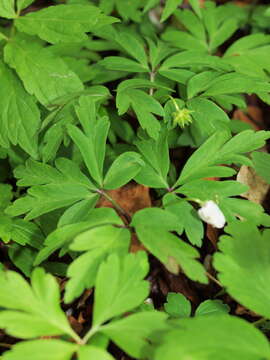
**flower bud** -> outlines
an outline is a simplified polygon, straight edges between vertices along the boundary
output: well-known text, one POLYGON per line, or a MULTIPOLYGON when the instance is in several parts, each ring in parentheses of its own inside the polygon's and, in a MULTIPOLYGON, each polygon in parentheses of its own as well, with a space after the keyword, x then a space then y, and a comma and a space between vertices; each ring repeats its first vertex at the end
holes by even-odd
POLYGON ((204 203, 202 207, 198 210, 198 214, 199 216, 202 220, 216 228, 222 228, 225 226, 226 220, 223 213, 215 202, 211 200, 209 200, 204 203))
POLYGON ((177 111, 172 113, 173 117, 173 125, 175 126, 179 125, 182 129, 183 128, 191 123, 192 123, 192 118, 190 114, 190 113, 194 112, 190 110, 185 108, 181 109, 178 108, 177 111))

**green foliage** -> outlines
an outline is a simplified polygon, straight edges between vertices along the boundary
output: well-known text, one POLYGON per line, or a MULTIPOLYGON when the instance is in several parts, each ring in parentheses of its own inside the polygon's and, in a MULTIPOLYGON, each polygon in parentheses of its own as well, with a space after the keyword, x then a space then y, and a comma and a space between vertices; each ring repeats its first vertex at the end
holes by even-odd
POLYGON ((141 360, 203 359, 270 359, 267 326, 258 326, 266 319, 270 319, 269 304, 269 207, 243 198, 249 187, 237 181, 236 176, 242 164, 251 168, 270 185, 270 162, 268 153, 261 151, 270 137, 270 131, 257 131, 231 116, 235 109, 247 110, 249 95, 253 94, 270 105, 269 58, 269 6, 256 4, 240 7, 233 1, 220 6, 214 1, 205 1, 202 7, 200 0, 54 0, 48 5, 30 0, 1 0, 0 5, 0 109, 0 331, 1 360, 113 360, 114 356, 129 357, 141 360), (208 203, 224 215, 227 225, 224 230, 212 228, 204 223, 215 224, 215 210, 202 216, 208 203), (244 320, 236 317, 236 302, 245 307, 248 314, 244 320), (249 323, 255 315, 262 317, 253 325, 249 323))
POLYGON ((28 339, 46 335, 48 336, 66 334, 74 338, 77 338, 60 307, 59 301, 60 297, 59 289, 56 280, 49 274, 45 274, 44 270, 39 268, 34 271, 31 277, 31 287, 20 275, 15 272, 2 273, 0 278, 1 286, 5 291, 1 292, 0 305, 7 310, 1 311, 0 320, 0 326, 13 336, 28 339))
POLYGON ((191 305, 189 301, 185 298, 185 296, 179 293, 169 293, 167 296, 167 301, 164 305, 164 310, 172 317, 178 318, 182 318, 189 317, 191 313, 191 305))
POLYGON ((268 244, 269 232, 267 228, 262 234, 253 224, 233 222, 226 229, 229 235, 222 236, 219 247, 222 252, 215 255, 215 266, 219 272, 219 279, 226 287, 229 293, 241 303, 261 315, 269 318, 270 314, 268 306, 268 292, 267 288, 268 284, 266 279, 269 272, 269 248, 268 244), (256 291, 256 297, 251 295, 256 291), (233 275, 234 272, 238 276, 233 275))
POLYGON ((181 354, 181 356, 192 356, 193 359, 200 360, 212 359, 219 357, 225 360, 234 358, 241 359, 260 359, 269 357, 269 345, 267 339, 256 328, 242 320, 226 315, 213 316, 206 317, 201 316, 191 319, 186 319, 176 320, 169 332, 165 332, 161 343, 157 348, 154 359, 159 360, 163 359, 168 360, 173 358, 174 354, 181 354), (237 336, 241 333, 241 337, 237 336))
POLYGON ((270 157, 268 153, 260 152, 253 152, 252 155, 252 157, 255 169, 258 175, 259 174, 269 185, 270 181, 270 157))

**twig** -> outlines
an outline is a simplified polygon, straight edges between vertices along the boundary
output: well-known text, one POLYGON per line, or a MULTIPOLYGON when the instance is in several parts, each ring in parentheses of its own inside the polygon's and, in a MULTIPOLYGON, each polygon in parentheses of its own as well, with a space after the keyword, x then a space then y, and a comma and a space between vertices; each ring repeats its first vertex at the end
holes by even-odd
POLYGON ((214 282, 219 286, 222 288, 223 288, 223 285, 213 276, 208 272, 206 272, 206 274, 208 277, 210 279, 214 282))

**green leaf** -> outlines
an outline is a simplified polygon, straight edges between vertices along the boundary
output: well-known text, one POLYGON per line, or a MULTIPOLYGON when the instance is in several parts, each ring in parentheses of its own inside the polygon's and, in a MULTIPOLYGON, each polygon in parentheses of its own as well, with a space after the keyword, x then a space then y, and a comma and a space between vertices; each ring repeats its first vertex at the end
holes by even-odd
POLYGON ((238 28, 238 22, 236 19, 230 18, 225 21, 222 24, 216 32, 210 36, 210 40, 209 44, 210 50, 214 51, 217 47, 221 45, 229 38, 233 35, 238 28))
POLYGON ((268 82, 249 76, 236 73, 229 73, 218 77, 210 82, 208 87, 206 91, 205 91, 203 95, 208 97, 213 96, 225 94, 246 93, 253 94, 251 93, 270 92, 270 85, 268 82))
POLYGON ((195 316, 214 315, 223 315, 229 312, 230 311, 230 307, 226 304, 225 304, 220 300, 211 300, 210 299, 203 301, 197 308, 195 314, 195 316))
POLYGON ((56 209, 66 207, 80 200, 91 198, 92 194, 91 190, 95 189, 94 185, 91 182, 80 170, 77 164, 66 158, 60 158, 55 161, 56 168, 53 168, 48 165, 39 163, 31 160, 27 161, 25 168, 18 168, 17 176, 23 178, 17 183, 21 185, 32 185, 32 183, 40 183, 40 185, 33 186, 28 190, 27 195, 16 200, 6 211, 10 215, 15 216, 27 213, 26 219, 32 219, 56 209), (31 173, 28 179, 29 172, 36 171, 36 173, 31 173), (24 176, 28 176, 25 180, 24 176))
POLYGON ((33 263, 37 253, 37 250, 34 249, 30 247, 25 246, 21 246, 15 243, 11 243, 8 250, 8 255, 13 264, 22 272, 25 276, 30 277, 31 273, 33 269, 33 263))
POLYGON ((108 56, 99 62, 99 64, 103 66, 107 69, 114 70, 132 72, 140 73, 141 72, 148 72, 149 70, 147 66, 141 64, 136 61, 124 57, 118 56, 108 56))
POLYGON ((50 256, 54 252, 59 249, 66 247, 72 242, 77 235, 86 231, 91 228, 98 226, 103 225, 110 223, 117 225, 123 225, 122 221, 113 209, 109 208, 102 208, 98 209, 92 209, 86 218, 81 217, 81 221, 74 224, 67 225, 58 228, 50 233, 46 239, 44 243, 44 247, 39 253, 35 261, 35 265, 38 265, 50 256))
POLYGON ((77 42, 89 39, 85 33, 86 33, 97 28, 99 26, 104 24, 104 20, 106 20, 107 24, 117 21, 117 19, 110 17, 106 17, 100 13, 100 11, 97 7, 90 5, 73 5, 61 4, 63 5, 50 6, 34 12, 29 13, 16 19, 15 24, 19 31, 24 32, 30 35, 37 35, 42 39, 50 43, 67 42, 77 42))
POLYGON ((167 0, 165 4, 165 6, 161 16, 161 22, 164 22, 177 8, 179 6, 182 4, 183 0, 167 0))
POLYGON ((159 136, 157 140, 152 139, 144 140, 139 140, 135 141, 135 144, 139 150, 142 155, 145 162, 145 166, 143 166, 139 174, 134 178, 138 183, 143 184, 150 187, 159 188, 168 188, 169 186, 167 180, 169 169, 170 162, 169 158, 168 137, 167 131, 164 129, 160 131, 159 136))
POLYGON ((118 91, 117 94, 116 104, 118 109, 118 114, 121 115, 125 113, 131 105, 137 117, 142 129, 146 130, 150 137, 157 139, 160 129, 160 124, 153 114, 164 116, 164 111, 162 107, 159 102, 150 95, 141 90, 131 88, 125 91, 118 91))
POLYGON ((263 152, 253 152, 252 154, 252 158, 255 169, 258 175, 260 175, 269 185, 270 183, 270 154, 263 152))
POLYGON ((140 210, 136 212, 132 219, 132 226, 138 227, 136 226, 155 227, 159 230, 168 231, 181 231, 181 225, 176 215, 168 211, 166 211, 160 208, 155 207, 153 208, 147 208, 140 210))
POLYGON ((270 41, 269 35, 261 33, 256 33, 254 34, 248 35, 240 38, 236 41, 232 43, 232 44, 226 51, 224 55, 225 57, 230 56, 232 56, 236 54, 239 56, 240 55, 246 55, 246 51, 249 50, 256 49, 260 46, 268 45, 270 41))
POLYGON ((93 319, 93 326, 97 327, 108 320, 119 315, 131 310, 140 305, 147 296, 149 291, 149 284, 142 279, 147 275, 149 268, 146 252, 138 252, 135 254, 129 254, 120 258, 119 255, 113 254, 99 267, 96 283, 95 294, 95 299, 93 319), (109 281, 110 287, 107 286, 109 281), (113 275, 112 273, 112 269, 114 269, 113 275))
MULTIPOLYGON (((186 32, 172 29, 169 29, 163 33, 162 38, 164 40, 170 43, 171 45, 172 46, 185 50, 205 52, 207 51, 207 45, 204 40, 198 39, 194 36, 186 32)), ((195 60, 196 63, 199 60, 195 60)))
POLYGON ((211 70, 207 71, 204 71, 197 74, 196 74, 190 78, 187 84, 187 91, 188 99, 190 99, 208 88, 210 82, 214 79, 221 75, 221 73, 217 71, 211 70))
POLYGON ((169 47, 166 43, 159 40, 155 43, 152 39, 148 38, 145 40, 147 40, 149 48, 149 58, 152 70, 156 69, 161 62, 168 56, 174 52, 175 50, 169 47))
POLYGON ((165 209, 177 216, 180 224, 181 224, 181 231, 178 233, 181 234, 184 230, 191 244, 198 246, 202 246, 202 241, 204 234, 204 228, 202 222, 198 216, 196 210, 186 201, 180 198, 173 194, 166 194, 163 198, 163 204, 165 209))
POLYGON ((206 34, 205 29, 200 18, 193 12, 192 11, 187 9, 182 10, 178 9, 175 13, 176 18, 180 21, 189 32, 197 38, 206 42, 206 34))
POLYGON ((143 10, 144 13, 148 12, 150 9, 154 7, 158 4, 159 4, 159 0, 147 0, 146 4, 143 10))
POLYGON ((195 260, 199 255, 196 249, 184 242, 169 231, 181 231, 181 223, 179 223, 177 216, 167 211, 157 208, 147 208, 137 212, 133 217, 131 225, 135 227, 136 233, 139 239, 148 250, 164 264, 169 271, 177 275, 179 271, 179 266, 192 280, 204 283, 208 283, 204 268, 199 262, 195 260))
POLYGON ((126 353, 134 358, 139 359, 144 358, 148 352, 150 348, 149 341, 149 336, 154 332, 162 330, 167 327, 165 321, 167 317, 164 313, 156 311, 148 311, 146 312, 142 312, 130 315, 120 320, 115 321, 110 323, 106 325, 101 328, 101 332, 107 335, 115 344, 126 352, 126 353))
POLYGON ((208 360, 216 359, 229 360, 233 359, 244 360, 259 360, 269 357, 270 351, 268 342, 266 338, 260 331, 250 324, 243 320, 238 318, 225 315, 220 315, 216 316, 204 316, 186 319, 177 320, 174 324, 175 328, 170 331, 166 331, 162 340, 158 345, 154 358, 156 360, 170 360, 175 358, 175 354, 181 354, 181 358, 190 358, 193 360, 208 360))
POLYGON ((136 79, 131 79, 125 80, 120 83, 117 88, 117 93, 120 93, 124 92, 129 89, 136 89, 147 88, 145 89, 154 88, 167 90, 171 90, 172 91, 173 90, 169 88, 158 83, 145 79, 135 78, 136 79))
POLYGON ((13 197, 12 188, 12 186, 7 184, 0 184, 0 211, 4 210, 10 203, 13 197))
POLYGON ((181 318, 190 317, 191 313, 191 304, 190 302, 183 294, 170 292, 171 293, 168 293, 166 301, 168 301, 164 304, 164 308, 166 312, 166 313, 170 315, 170 317, 179 318, 181 318))
POLYGON ((214 257, 214 265, 219 273, 218 277, 221 282, 227 289, 228 293, 244 306, 257 313, 265 317, 270 318, 269 303, 269 284, 268 280, 270 272, 269 260, 268 262, 270 250, 268 239, 270 234, 270 230, 266 230, 262 233, 250 222, 245 222, 235 221, 224 229, 229 235, 222 236, 219 245, 220 253, 216 253, 214 257))
POLYGON ((181 84, 186 84, 187 82, 195 73, 191 71, 184 69, 169 69, 161 70, 163 69, 159 70, 158 69, 159 74, 169 79, 180 83, 181 84))
POLYGON ((104 181, 104 189, 115 189, 120 187, 126 184, 136 176, 140 171, 144 164, 139 154, 134 152, 125 152, 118 156, 111 166, 106 174, 104 181))
POLYGON ((116 6, 116 8, 118 12, 124 20, 128 20, 130 19, 136 22, 140 22, 142 13, 138 10, 138 8, 141 4, 141 1, 139 0, 125 0, 127 1, 119 0, 115 0, 116 6))
MULTIPOLYGON (((201 178, 216 176, 216 168, 214 172, 212 166, 223 164, 229 164, 234 163, 252 166, 252 162, 247 157, 243 155, 253 150, 260 148, 264 145, 266 139, 270 136, 269 132, 263 131, 255 132, 251 130, 247 130, 238 134, 230 139, 229 133, 225 131, 220 131, 214 134, 197 149, 188 160, 185 165, 178 180, 174 186, 180 185, 189 181, 201 178)), ((231 176, 228 172, 227 176, 231 176)))
POLYGON ((207 180, 197 180, 191 181, 178 188, 177 192, 181 193, 187 196, 188 198, 199 199, 202 201, 213 200, 213 201, 217 200, 221 200, 226 197, 240 195, 244 193, 248 190, 248 186, 234 180, 220 181, 207 180))
POLYGON ((24 9, 30 5, 35 1, 33 0, 17 0, 17 2, 16 3, 18 12, 19 12, 24 9))
POLYGON ((14 0, 2 0, 0 6, 0 17, 5 17, 3 18, 11 19, 16 18, 15 5, 14 0))
POLYGON ((4 147, 9 147, 9 141, 14 145, 18 144, 28 153, 35 158, 37 155, 37 132, 40 126, 40 117, 39 110, 34 100, 24 89, 20 81, 14 73, 2 62, 0 62, 0 75, 2 79, 2 85, 0 95, 0 105, 2 110, 0 120, 1 135, 0 136, 0 144, 4 147))
POLYGON ((147 68, 148 66, 148 61, 146 53, 144 49, 143 42, 138 41, 137 37, 134 36, 128 33, 122 32, 117 35, 116 40, 128 54, 134 58, 141 64, 145 67, 147 68))
POLYGON ((223 110, 213 102, 209 100, 200 97, 196 97, 188 101, 187 104, 188 109, 192 111, 191 115, 194 120, 192 124, 192 128, 191 132, 195 127, 202 136, 204 138, 211 135, 216 131, 227 127, 230 120, 228 116, 224 110, 223 110))
POLYGON ((78 346, 61 340, 55 339, 42 339, 38 340, 35 340, 16 343, 16 344, 12 346, 12 350, 5 352, 2 357, 3 360, 44 360, 49 358, 51 360, 71 360, 73 353, 77 350, 78 346))
MULTIPOLYGON (((202 66, 216 70, 227 71, 231 71, 232 67, 219 57, 206 54, 204 51, 188 50, 186 51, 178 52, 177 54, 173 55, 166 59, 160 68, 160 70, 166 70, 170 68, 179 68, 195 66, 202 66)), ((178 34, 175 35, 178 36, 178 34)))
POLYGON ((269 35, 261 33, 257 33, 242 37, 241 37, 236 41, 232 43, 226 51, 224 55, 224 59, 234 67, 238 72, 251 76, 257 76, 263 79, 268 80, 267 76, 264 70, 269 70, 269 64, 267 61, 266 57, 269 50, 269 46, 270 42, 269 35))
POLYGON ((109 122, 107 118, 102 118, 104 119, 100 119, 96 127, 91 135, 87 136, 79 129, 73 125, 68 125, 68 132, 72 139, 79 149, 89 172, 89 173, 98 184, 102 187, 103 181, 103 166, 105 151, 106 140, 109 128, 109 122))
POLYGON ((100 118, 96 116, 94 101, 89 97, 84 97, 80 98, 80 104, 76 111, 84 131, 82 131, 75 126, 70 124, 67 126, 69 134, 80 151, 89 173, 96 182, 102 187, 103 183, 103 166, 105 155, 106 142, 110 124, 107 117, 100 118))
POLYGON ((114 357, 106 351, 98 347, 89 345, 84 345, 86 346, 81 346, 78 350, 78 360, 87 360, 91 359, 100 360, 114 360, 114 357))
POLYGON ((11 239, 17 243, 23 246, 27 244, 36 249, 40 249, 42 246, 44 240, 44 236, 41 230, 35 223, 26 221, 22 219, 13 219, 12 222, 11 239))
POLYGON ((264 214, 264 209, 261 205, 244 199, 234 198, 223 198, 220 202, 220 206, 228 222, 234 221, 240 217, 257 225, 264 225, 269 226, 269 215, 264 214))
POLYGON ((202 17, 200 5, 200 0, 189 0, 189 4, 190 4, 194 11, 200 19, 202 17))
POLYGON ((89 214, 96 205, 100 197, 101 196, 97 193, 93 193, 89 195, 87 199, 81 200, 65 210, 63 214, 60 217, 57 224, 57 227, 63 227, 61 226, 72 224, 83 221, 85 219, 87 219, 89 214))
POLYGON ((26 90, 31 94, 35 95, 38 100, 44 105, 47 106, 52 103, 56 99, 62 96, 83 90, 83 85, 79 79, 66 65, 63 60, 52 53, 48 47, 44 48, 35 42, 33 38, 19 35, 12 39, 5 47, 4 52, 5 61, 13 68, 14 68, 24 84, 26 90))
POLYGON ((0 306, 4 308, 0 313, 0 327, 12 336, 25 339, 43 336, 52 336, 65 334, 77 339, 77 335, 72 330, 65 315, 60 306, 60 293, 58 285, 56 281, 50 274, 46 274, 43 269, 37 267, 32 274, 31 279, 31 283, 32 287, 24 280, 22 276, 17 273, 12 271, 4 272, 0 274, 0 282, 2 290, 0 296, 0 306))
POLYGON ((81 295, 84 289, 92 287, 95 283, 99 266, 107 257, 109 255, 113 253, 117 253, 122 256, 127 253, 130 243, 130 233, 128 229, 103 224, 105 226, 98 226, 90 229, 76 236, 73 242, 70 246, 70 250, 81 251, 88 251, 75 259, 69 267, 67 274, 70 278, 66 286, 65 299, 66 303, 71 302, 75 298, 81 295))

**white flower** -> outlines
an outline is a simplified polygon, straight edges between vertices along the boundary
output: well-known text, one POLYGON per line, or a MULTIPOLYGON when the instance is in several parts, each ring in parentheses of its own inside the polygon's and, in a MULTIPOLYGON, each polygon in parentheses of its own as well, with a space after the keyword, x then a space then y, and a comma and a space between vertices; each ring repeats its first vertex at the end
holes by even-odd
POLYGON ((216 228, 222 228, 225 226, 226 220, 223 213, 215 202, 211 200, 209 200, 204 203, 202 207, 198 210, 198 214, 199 216, 202 220, 216 228))

